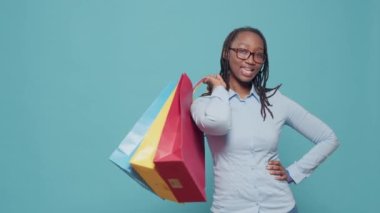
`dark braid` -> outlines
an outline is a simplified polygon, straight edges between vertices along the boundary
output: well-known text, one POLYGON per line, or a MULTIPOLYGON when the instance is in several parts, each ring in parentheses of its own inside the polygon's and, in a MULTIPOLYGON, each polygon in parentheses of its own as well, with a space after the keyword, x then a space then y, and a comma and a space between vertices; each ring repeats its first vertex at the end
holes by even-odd
POLYGON ((229 90, 229 82, 230 68, 228 60, 229 49, 231 44, 236 37, 240 32, 244 32, 248 31, 257 34, 263 40, 264 46, 264 52, 266 59, 261 70, 255 77, 253 80, 254 87, 260 98, 261 108, 261 115, 265 121, 266 115, 266 110, 268 111, 272 118, 274 117, 272 111, 268 108, 273 105, 271 105, 268 99, 275 94, 281 85, 279 85, 274 88, 266 88, 266 84, 269 77, 269 61, 268 57, 266 40, 262 33, 258 29, 250 27, 244 27, 242 28, 238 28, 232 31, 227 37, 224 42, 220 61, 221 69, 220 74, 225 82, 227 86, 227 90, 229 90), (274 90, 268 97, 267 92, 273 91, 274 90))

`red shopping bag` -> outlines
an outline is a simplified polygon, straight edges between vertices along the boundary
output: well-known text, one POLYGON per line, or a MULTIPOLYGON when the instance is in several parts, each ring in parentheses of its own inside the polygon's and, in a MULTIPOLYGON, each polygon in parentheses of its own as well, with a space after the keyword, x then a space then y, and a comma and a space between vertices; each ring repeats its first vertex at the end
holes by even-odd
POLYGON ((160 175, 165 181, 171 189, 178 202, 198 202, 206 200, 205 185, 205 163, 204 140, 203 134, 196 126, 191 117, 190 110, 193 94, 193 87, 191 82, 186 74, 182 74, 171 106, 162 132, 154 160, 155 166, 160 175))

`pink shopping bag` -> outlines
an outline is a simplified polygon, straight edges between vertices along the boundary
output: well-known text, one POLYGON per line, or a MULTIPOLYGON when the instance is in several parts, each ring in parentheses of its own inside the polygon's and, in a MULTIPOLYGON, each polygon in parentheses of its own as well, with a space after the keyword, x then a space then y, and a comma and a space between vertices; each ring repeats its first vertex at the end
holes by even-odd
POLYGON ((197 127, 193 121, 190 112, 190 108, 193 98, 193 87, 191 82, 186 74, 182 74, 176 89, 175 95, 166 120, 161 136, 154 160, 156 169, 160 175, 165 181, 172 191, 178 202, 200 202, 206 200, 205 185, 205 163, 204 140, 203 133, 197 127))

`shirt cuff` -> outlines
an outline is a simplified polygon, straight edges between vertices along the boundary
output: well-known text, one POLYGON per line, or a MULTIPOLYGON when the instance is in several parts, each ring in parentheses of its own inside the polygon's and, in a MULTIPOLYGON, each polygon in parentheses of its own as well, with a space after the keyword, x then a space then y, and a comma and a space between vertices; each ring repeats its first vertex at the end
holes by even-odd
POLYGON ((302 170, 298 167, 297 162, 295 162, 286 169, 289 173, 290 175, 291 173, 291 178, 293 179, 294 183, 298 184, 299 183, 303 180, 309 176, 310 176, 310 173, 302 172, 302 170))

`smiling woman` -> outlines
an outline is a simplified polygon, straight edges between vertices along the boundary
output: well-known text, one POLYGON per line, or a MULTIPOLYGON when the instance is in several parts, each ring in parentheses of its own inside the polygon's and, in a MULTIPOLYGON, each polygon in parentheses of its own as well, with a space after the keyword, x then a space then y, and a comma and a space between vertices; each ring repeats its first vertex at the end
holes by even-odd
POLYGON ((253 213, 272 213, 297 212, 295 200, 288 183, 299 183, 311 174, 317 166, 338 147, 339 143, 333 131, 323 122, 311 114, 298 104, 279 92, 279 85, 273 89, 265 87, 269 74, 269 64, 266 41, 262 33, 257 29, 249 27, 235 29, 229 34, 224 43, 221 56, 221 68, 220 75, 212 75, 205 77, 204 83, 208 85, 208 93, 194 101, 191 110, 194 121, 205 134, 208 140, 214 162, 214 180, 215 186, 211 210, 215 213, 240 212, 253 213), (290 126, 306 137, 316 145, 302 158, 285 169, 281 164, 278 152, 279 135, 284 125, 290 126), (266 116, 268 112, 271 116, 266 116))
POLYGON ((240 96, 245 96, 248 94, 251 87, 251 82, 254 77, 261 71, 262 65, 265 62, 264 57, 257 57, 264 54, 264 43, 260 36, 255 33, 248 31, 243 31, 238 34, 231 44, 231 47, 227 50, 231 50, 236 52, 236 57, 228 57, 230 54, 227 52, 224 53, 223 58, 228 60, 231 71, 231 75, 229 79, 229 82, 232 88, 239 90, 238 92, 240 96))

